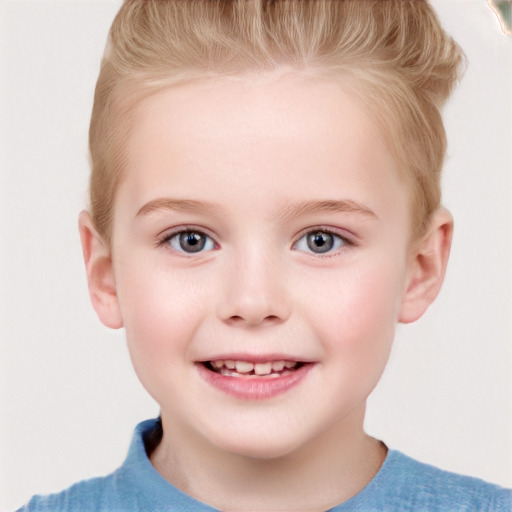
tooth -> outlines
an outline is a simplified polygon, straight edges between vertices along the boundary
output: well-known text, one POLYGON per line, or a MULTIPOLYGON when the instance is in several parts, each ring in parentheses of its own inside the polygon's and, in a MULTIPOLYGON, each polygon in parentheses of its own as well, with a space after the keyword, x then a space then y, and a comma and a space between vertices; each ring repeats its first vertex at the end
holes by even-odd
POLYGON ((247 373, 251 372, 254 368, 254 364, 249 362, 241 361, 236 361, 235 365, 237 373, 247 373))
POLYGON ((232 360, 225 360, 224 363, 225 366, 230 369, 235 369, 235 362, 232 360))
POLYGON ((288 368, 292 368, 296 366, 298 364, 294 361, 285 361, 284 364, 285 367, 288 368))
POLYGON ((241 375, 235 372, 230 370, 225 367, 223 367, 220 371, 221 374, 227 376, 237 377, 241 377, 241 375))
POLYGON ((283 361, 274 361, 271 366, 273 371, 280 372, 278 371, 282 371, 285 365, 285 362, 283 361))
POLYGON ((216 361, 212 361, 211 363, 214 368, 219 369, 223 367, 224 365, 224 361, 220 360, 214 360, 216 361))
POLYGON ((271 373, 272 367, 272 363, 268 362, 269 363, 258 363, 254 365, 254 371, 256 375, 267 375, 271 373))

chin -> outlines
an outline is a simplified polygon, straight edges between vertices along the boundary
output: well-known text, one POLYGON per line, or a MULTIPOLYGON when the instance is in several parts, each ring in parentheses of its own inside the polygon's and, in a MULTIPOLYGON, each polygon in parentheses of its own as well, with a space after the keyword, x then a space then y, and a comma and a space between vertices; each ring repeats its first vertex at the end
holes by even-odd
POLYGON ((237 456, 254 459, 267 460, 282 458, 292 454, 298 450, 304 444, 304 440, 298 439, 297 435, 291 435, 290 431, 282 432, 267 432, 262 429, 257 429, 248 433, 245 429, 237 429, 235 433, 232 429, 227 429, 222 436, 210 439, 220 450, 237 456))
POLYGON ((235 445, 225 446, 224 449, 228 452, 240 457, 264 461, 265 460, 273 460, 287 457, 289 455, 295 452, 297 448, 296 446, 284 446, 279 443, 266 443, 265 440, 259 439, 257 444, 255 443, 250 444, 246 442, 235 445))

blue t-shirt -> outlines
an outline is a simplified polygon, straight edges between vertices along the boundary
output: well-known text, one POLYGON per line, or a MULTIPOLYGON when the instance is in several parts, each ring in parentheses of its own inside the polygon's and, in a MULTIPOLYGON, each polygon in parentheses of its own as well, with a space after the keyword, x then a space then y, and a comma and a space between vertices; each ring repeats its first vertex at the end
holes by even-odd
MULTIPOLYGON (((382 467, 366 487, 349 500, 331 509, 332 512, 512 512, 512 491, 475 478, 454 474, 417 461, 395 450, 389 450, 382 467)), ((127 458, 121 467, 108 476, 82 481, 60 493, 44 496, 35 496, 18 512, 215 512, 214 508, 198 501, 180 491, 166 480, 155 470, 146 454, 143 437, 155 427, 155 420, 149 420, 139 424, 135 430, 127 458)))

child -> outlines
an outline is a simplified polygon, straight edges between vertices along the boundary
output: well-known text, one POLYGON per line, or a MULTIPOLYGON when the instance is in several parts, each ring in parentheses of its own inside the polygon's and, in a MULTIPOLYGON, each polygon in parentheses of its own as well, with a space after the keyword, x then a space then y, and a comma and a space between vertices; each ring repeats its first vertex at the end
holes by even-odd
POLYGON ((421 316, 439 291, 448 259, 452 229, 451 215, 440 206, 439 176, 446 146, 439 111, 457 78, 462 52, 442 31, 428 3, 421 1, 162 1, 126 1, 114 23, 98 83, 90 131, 92 163, 91 211, 80 215, 80 230, 92 303, 102 323, 112 328, 125 327, 129 350, 138 377, 161 407, 161 418, 138 425, 126 462, 113 475, 80 483, 58 495, 33 498, 25 510, 65 510, 402 511, 511 510, 510 491, 421 464, 363 433, 366 399, 379 380, 389 354, 397 322, 412 322, 421 316))

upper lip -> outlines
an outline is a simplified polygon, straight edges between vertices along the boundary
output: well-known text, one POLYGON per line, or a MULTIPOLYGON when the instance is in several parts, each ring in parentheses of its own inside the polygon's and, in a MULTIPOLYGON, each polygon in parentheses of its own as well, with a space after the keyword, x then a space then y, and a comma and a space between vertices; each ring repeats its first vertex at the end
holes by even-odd
POLYGON ((241 361, 255 363, 260 363, 280 361, 292 361, 300 363, 312 362, 304 358, 286 354, 251 354, 229 353, 212 356, 204 359, 198 360, 198 362, 208 362, 220 360, 226 360, 241 361))

